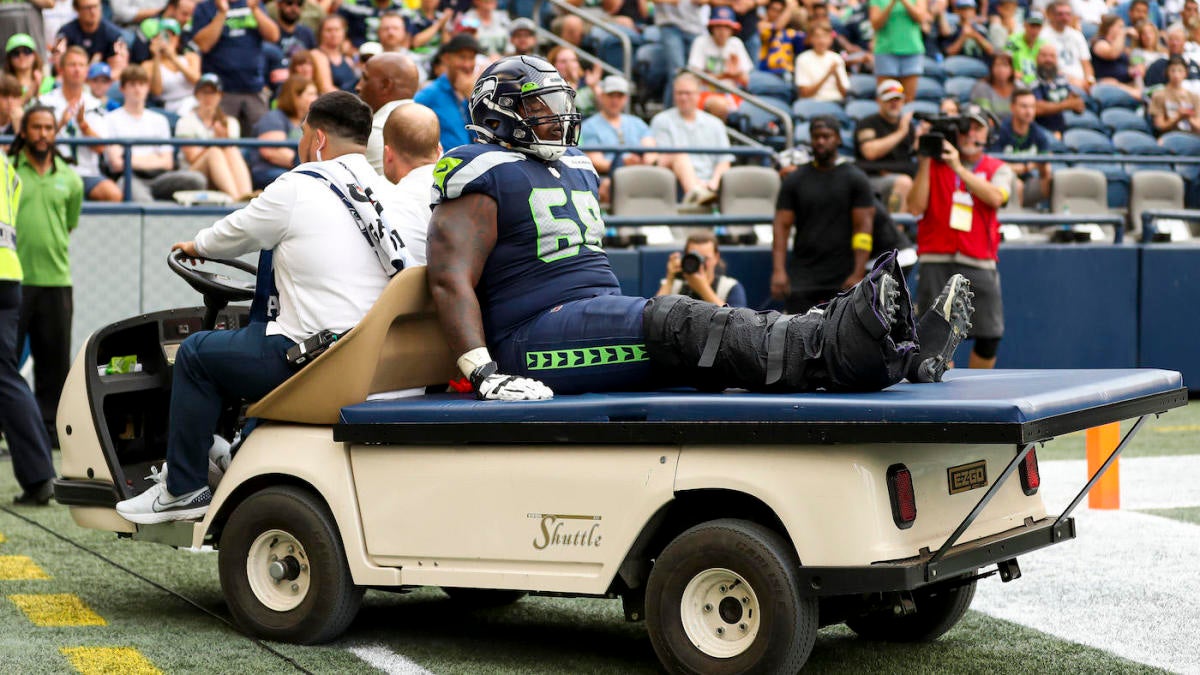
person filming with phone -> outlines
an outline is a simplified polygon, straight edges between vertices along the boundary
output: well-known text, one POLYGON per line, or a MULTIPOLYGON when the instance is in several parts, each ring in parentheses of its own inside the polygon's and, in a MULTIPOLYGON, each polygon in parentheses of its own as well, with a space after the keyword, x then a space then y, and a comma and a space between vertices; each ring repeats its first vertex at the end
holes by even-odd
POLYGON ((991 131, 990 116, 977 105, 968 105, 960 116, 942 116, 929 120, 932 130, 918 139, 918 170, 908 200, 909 212, 919 215, 917 241, 919 269, 917 289, 919 311, 930 308, 945 282, 955 273, 966 276, 974 293, 975 311, 968 336, 975 339, 970 361, 971 368, 991 368, 995 366, 998 347, 1004 328, 1000 281, 997 268, 998 247, 1000 242, 998 211, 1008 200, 1013 182, 1013 172, 1005 163, 984 153, 991 131))
POLYGON ((712 233, 704 231, 692 234, 687 238, 683 252, 674 252, 669 256, 666 268, 666 276, 662 281, 656 296, 682 295, 715 304, 742 307, 748 306, 745 289, 737 279, 724 275, 724 265, 721 259, 717 239, 712 233))

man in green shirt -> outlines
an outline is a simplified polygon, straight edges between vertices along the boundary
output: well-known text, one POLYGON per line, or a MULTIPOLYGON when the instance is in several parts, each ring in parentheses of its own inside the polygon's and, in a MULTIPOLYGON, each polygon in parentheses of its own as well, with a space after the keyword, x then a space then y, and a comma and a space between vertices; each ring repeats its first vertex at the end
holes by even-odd
POLYGON ((1045 41, 1039 37, 1044 21, 1043 13, 1031 9, 1024 19, 1024 31, 1020 33, 1015 33, 1009 37, 1005 45, 1005 50, 1012 55, 1014 72, 1018 83, 1022 83, 1028 87, 1032 87, 1037 82, 1036 61, 1038 52, 1045 41))
POLYGON ((16 222, 18 255, 24 274, 18 341, 19 345, 29 336, 34 364, 34 390, 41 416, 52 442, 57 446, 55 419, 62 388, 70 366, 71 324, 73 311, 72 286, 68 248, 70 233, 78 224, 83 197, 83 181, 55 151, 56 120, 53 109, 36 105, 25 113, 19 134, 10 152, 22 189, 16 222))

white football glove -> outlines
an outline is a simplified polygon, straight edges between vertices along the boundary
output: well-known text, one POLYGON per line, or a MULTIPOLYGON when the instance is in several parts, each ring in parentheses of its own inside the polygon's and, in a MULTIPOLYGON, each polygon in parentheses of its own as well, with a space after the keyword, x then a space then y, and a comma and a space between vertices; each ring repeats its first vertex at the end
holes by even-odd
POLYGON ((506 375, 499 373, 499 367, 484 347, 471 350, 459 358, 457 363, 461 371, 466 374, 476 392, 478 398, 482 400, 516 401, 535 400, 545 400, 553 398, 553 391, 540 381, 530 378, 506 375))

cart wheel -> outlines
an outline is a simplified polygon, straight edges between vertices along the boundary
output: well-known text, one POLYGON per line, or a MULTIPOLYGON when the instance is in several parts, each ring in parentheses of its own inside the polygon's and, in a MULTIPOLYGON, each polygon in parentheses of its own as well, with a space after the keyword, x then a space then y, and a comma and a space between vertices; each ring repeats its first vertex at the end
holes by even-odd
POLYGON ((799 564, 792 546, 779 534, 763 526, 744 520, 722 519, 695 526, 675 538, 655 561, 647 584, 646 597, 647 625, 652 644, 661 662, 670 673, 797 673, 811 653, 818 627, 818 607, 815 599, 801 597, 795 571, 799 564))
POLYGON ((220 537, 219 568, 222 590, 235 621, 246 632, 268 639, 306 644, 327 642, 339 636, 353 620, 361 603, 363 589, 353 584, 338 530, 326 506, 305 490, 289 486, 267 488, 249 497, 233 511, 220 537))
POLYGON ((912 593, 916 612, 905 615, 898 615, 891 611, 879 610, 846 621, 846 625, 860 636, 869 640, 893 642, 927 642, 937 639, 952 628, 966 613, 974 597, 977 582, 973 580, 964 584, 955 585, 949 584, 920 589, 912 593))
POLYGON ((481 609, 503 607, 517 602, 525 597, 527 593, 523 591, 453 587, 444 587, 440 589, 456 604, 464 607, 481 609))

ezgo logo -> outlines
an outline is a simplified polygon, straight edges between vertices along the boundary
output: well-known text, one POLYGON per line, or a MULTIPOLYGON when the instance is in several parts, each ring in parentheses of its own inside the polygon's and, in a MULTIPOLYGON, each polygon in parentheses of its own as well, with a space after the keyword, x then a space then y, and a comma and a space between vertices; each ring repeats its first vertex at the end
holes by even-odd
POLYGON ((544 550, 551 547, 564 548, 576 548, 597 547, 601 545, 602 536, 599 531, 601 515, 574 515, 529 513, 526 517, 540 520, 539 533, 531 543, 536 550, 544 550))

